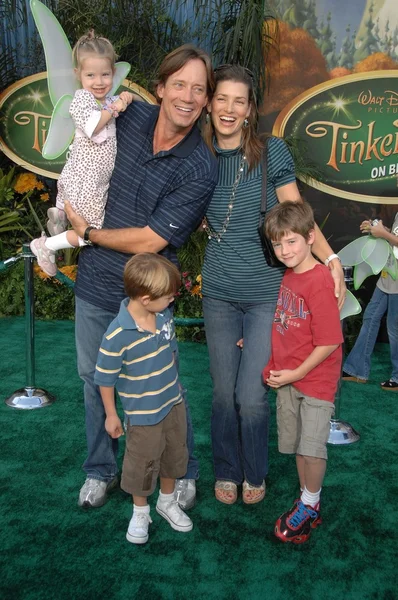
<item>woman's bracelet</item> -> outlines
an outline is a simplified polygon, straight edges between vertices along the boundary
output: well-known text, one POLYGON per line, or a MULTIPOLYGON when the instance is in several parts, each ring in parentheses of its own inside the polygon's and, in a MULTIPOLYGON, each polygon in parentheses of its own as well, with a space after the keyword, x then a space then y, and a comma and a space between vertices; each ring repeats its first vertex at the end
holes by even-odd
POLYGON ((340 257, 336 254, 331 254, 324 262, 325 266, 327 266, 328 267, 330 262, 335 259, 338 259, 341 263, 340 257))

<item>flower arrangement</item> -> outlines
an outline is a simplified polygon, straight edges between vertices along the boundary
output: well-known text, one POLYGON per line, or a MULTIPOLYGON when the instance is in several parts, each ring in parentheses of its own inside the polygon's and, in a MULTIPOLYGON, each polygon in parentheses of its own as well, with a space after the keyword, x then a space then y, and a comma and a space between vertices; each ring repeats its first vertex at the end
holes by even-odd
POLYGON ((6 171, 0 168, 0 234, 1 238, 0 251, 0 260, 15 254, 16 250, 21 247, 23 243, 29 241, 40 234, 43 228, 42 223, 44 222, 47 205, 50 200, 50 194, 44 182, 39 179, 34 173, 23 171, 18 173, 15 166, 6 171))

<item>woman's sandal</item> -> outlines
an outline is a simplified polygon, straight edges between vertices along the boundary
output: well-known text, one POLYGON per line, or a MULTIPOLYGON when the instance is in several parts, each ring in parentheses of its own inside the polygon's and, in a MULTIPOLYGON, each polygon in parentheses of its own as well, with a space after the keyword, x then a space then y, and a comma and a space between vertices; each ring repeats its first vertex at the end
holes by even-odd
POLYGON ((215 496, 217 500, 221 502, 229 505, 235 503, 237 499, 237 486, 234 482, 218 480, 215 484, 215 496))
POLYGON ((246 481, 244 481, 242 487, 242 499, 245 504, 254 504, 260 502, 265 497, 265 493, 266 487, 264 480, 260 486, 253 486, 246 481), (252 492, 257 492, 253 497, 252 492))

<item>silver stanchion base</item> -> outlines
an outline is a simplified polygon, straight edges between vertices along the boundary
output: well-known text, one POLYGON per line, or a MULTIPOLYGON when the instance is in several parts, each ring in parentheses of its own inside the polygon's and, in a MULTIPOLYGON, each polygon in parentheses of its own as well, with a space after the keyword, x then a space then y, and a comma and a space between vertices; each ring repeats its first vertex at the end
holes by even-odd
POLYGON ((338 445, 342 445, 354 443, 360 439, 360 436, 349 423, 344 421, 338 420, 330 420, 330 431, 328 440, 327 444, 338 445))
POLYGON ((27 388, 20 389, 15 392, 8 398, 4 401, 8 406, 20 409, 34 409, 47 406, 53 403, 56 398, 48 392, 39 388, 33 388, 25 387, 27 388))

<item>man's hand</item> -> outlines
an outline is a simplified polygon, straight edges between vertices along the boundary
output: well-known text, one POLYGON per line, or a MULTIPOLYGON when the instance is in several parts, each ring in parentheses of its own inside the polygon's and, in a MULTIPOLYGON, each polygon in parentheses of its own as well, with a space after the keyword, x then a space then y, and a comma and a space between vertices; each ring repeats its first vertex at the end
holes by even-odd
POLYGON ((344 273, 340 262, 338 259, 334 259, 328 265, 335 285, 334 289, 335 295, 338 300, 338 307, 340 311, 343 306, 345 299, 347 289, 344 278, 344 273))
POLYGON ((79 237, 83 239, 84 233, 88 225, 87 221, 81 216, 76 213, 71 206, 69 201, 65 201, 64 206, 67 217, 73 228, 75 232, 79 237))
POLYGON ((108 416, 105 421, 105 428, 108 434, 113 438, 117 438, 121 437, 124 433, 122 425, 120 420, 118 416, 116 415, 114 416, 108 416))
POLYGON ((278 371, 270 370, 270 376, 266 379, 266 383, 272 388, 276 389, 288 384, 292 383, 300 379, 296 370, 285 369, 278 371))

